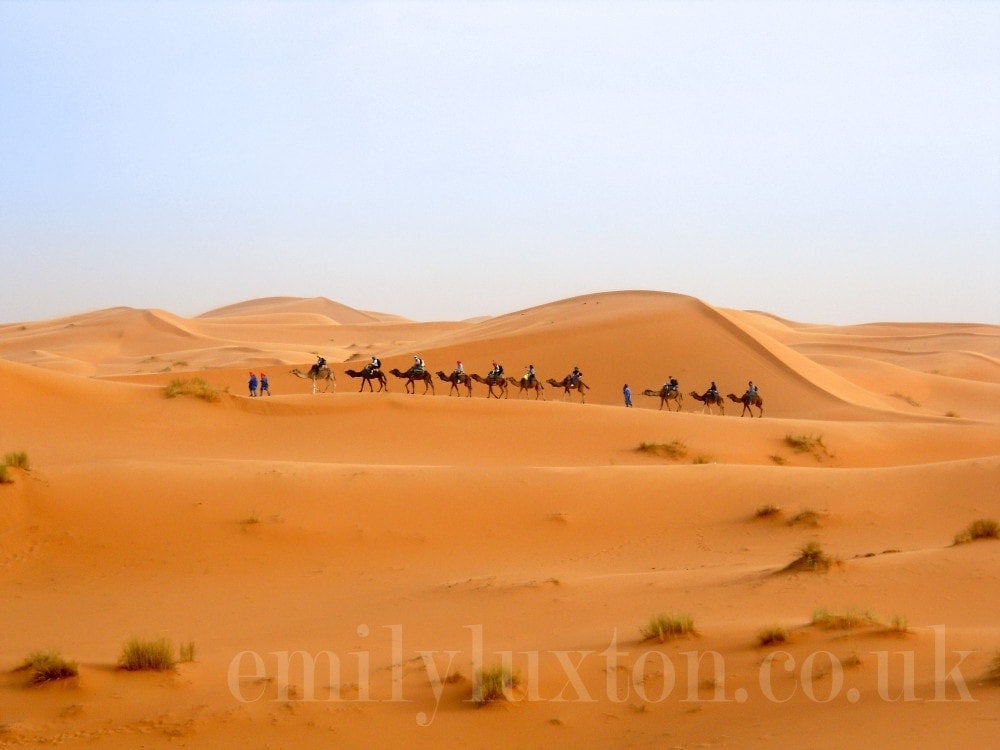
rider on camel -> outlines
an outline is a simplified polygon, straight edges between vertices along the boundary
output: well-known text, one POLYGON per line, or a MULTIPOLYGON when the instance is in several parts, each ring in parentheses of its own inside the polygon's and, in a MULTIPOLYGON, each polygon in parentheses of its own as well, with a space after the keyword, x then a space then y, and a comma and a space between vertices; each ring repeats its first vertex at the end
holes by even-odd
POLYGON ((709 388, 705 394, 705 399, 712 398, 719 400, 719 392, 716 385, 715 381, 713 379, 709 388))
POLYGON ((670 375, 665 383, 663 387, 666 392, 677 391, 679 386, 677 379, 670 375))
POLYGON ((461 360, 457 360, 455 369, 452 374, 452 380, 460 381, 464 373, 464 368, 463 364, 461 360))
POLYGON ((529 386, 533 384, 537 378, 534 366, 533 364, 529 364, 525 373, 521 380, 526 382, 529 386))
POLYGON ((365 367, 365 371, 369 375, 381 369, 381 361, 376 355, 372 355, 370 364, 369 362, 365 367))
POLYGON ((326 359, 322 356, 317 354, 317 362, 312 366, 311 371, 317 375, 319 374, 322 368, 326 367, 326 359))
POLYGON ((492 360, 492 368, 488 374, 488 378, 494 382, 498 382, 503 379, 504 370, 502 365, 498 364, 496 360, 492 360))
POLYGON ((411 374, 415 376, 423 375, 425 371, 426 366, 424 361, 421 357, 414 355, 414 364, 411 369, 411 374))
POLYGON ((752 403, 757 397, 758 390, 756 385, 754 385, 753 381, 748 381, 748 388, 745 394, 745 398, 749 400, 752 403))
POLYGON ((582 378, 582 373, 578 366, 574 366, 572 373, 567 376, 567 382, 570 387, 578 385, 578 384, 582 378))

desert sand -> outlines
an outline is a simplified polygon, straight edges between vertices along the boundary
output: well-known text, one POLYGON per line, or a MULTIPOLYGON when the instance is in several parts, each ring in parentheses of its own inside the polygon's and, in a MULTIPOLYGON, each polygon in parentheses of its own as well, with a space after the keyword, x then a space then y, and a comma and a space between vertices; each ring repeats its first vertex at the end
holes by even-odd
POLYGON ((994 746, 1000 724, 1000 686, 987 677, 1000 646, 1000 541, 953 542, 976 519, 1000 519, 1000 328, 992 325, 902 322, 847 326, 798 323, 761 312, 724 309, 675 293, 633 291, 588 295, 482 320, 418 322, 320 299, 258 299, 187 318, 165 311, 113 308, 56 319, 0 323, 0 453, 24 452, 28 468, 10 467, 0 490, 0 745, 118 748, 553 747, 913 748, 994 746), (533 363, 541 377, 560 379, 578 364, 589 387, 585 401, 546 385, 543 398, 487 399, 484 385, 457 397, 435 376, 434 393, 411 395, 390 375, 388 392, 369 393, 345 373, 375 355, 403 370, 420 354, 431 371, 451 371, 457 359, 482 376, 495 358, 515 377, 533 363), (124 643, 134 636, 195 645, 195 657, 165 672, 128 672, 117 667, 124 643), (741 416, 741 405, 727 401, 724 415, 705 413, 690 395, 712 382, 740 396, 750 379, 759 385, 764 417, 741 416), (33 686, 20 666, 31 653, 49 649, 79 663, 79 676, 33 686), (476 671, 508 662, 519 680, 506 697, 479 708, 472 700, 476 671), (643 628, 659 613, 688 615, 696 631, 673 638, 643 638, 643 628), (289 370, 308 368, 318 352, 328 359, 337 387, 318 393, 289 370), (672 374, 685 394, 680 413, 641 393, 659 387, 672 374), (165 395, 169 383, 203 378, 219 399, 165 395), (831 560, 817 569, 785 570, 811 541, 831 560), (819 611, 865 614, 853 628, 823 627, 814 616, 819 611), (268 373, 272 396, 248 396, 248 371, 268 373), (780 627, 787 640, 761 646, 759 633, 780 627), (636 408, 622 406, 626 381, 636 408))

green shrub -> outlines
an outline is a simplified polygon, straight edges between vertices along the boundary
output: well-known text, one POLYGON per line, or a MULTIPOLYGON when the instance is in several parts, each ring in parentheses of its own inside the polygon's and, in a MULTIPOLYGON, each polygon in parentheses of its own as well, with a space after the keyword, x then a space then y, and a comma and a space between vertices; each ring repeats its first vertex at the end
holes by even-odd
POLYGON ((164 638, 153 640, 144 640, 133 637, 124 647, 119 662, 122 668, 129 671, 162 671, 173 669, 176 663, 173 654, 173 648, 171 642, 164 638))
POLYGON ((519 685, 519 678, 508 666, 500 665, 491 669, 477 671, 473 691, 472 700, 478 707, 500 699, 506 699, 508 692, 519 685))
POLYGON ((954 543, 959 544, 968 543, 980 539, 995 539, 1000 538, 1000 523, 994 519, 978 519, 970 524, 966 529, 955 536, 954 543))
POLYGON ((693 620, 688 614, 659 614, 651 617, 647 625, 641 629, 644 640, 658 639, 662 642, 667 639, 683 635, 691 634, 695 632, 693 620))
POLYGON ((30 654, 18 670, 26 670, 30 672, 31 683, 38 685, 51 681, 75 677, 79 674, 76 662, 68 661, 57 652, 51 651, 44 652, 40 651, 30 654))

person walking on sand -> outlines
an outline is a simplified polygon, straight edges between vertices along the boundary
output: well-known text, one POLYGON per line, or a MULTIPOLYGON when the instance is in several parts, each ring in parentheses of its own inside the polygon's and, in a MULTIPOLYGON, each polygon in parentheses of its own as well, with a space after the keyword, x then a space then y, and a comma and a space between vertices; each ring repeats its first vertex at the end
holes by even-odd
POLYGON ((250 398, 257 396, 258 383, 258 379, 256 375, 253 371, 250 371, 248 385, 250 398))
POLYGON ((259 393, 261 397, 266 393, 269 397, 271 394, 269 388, 269 384, 268 377, 265 372, 261 372, 259 380, 260 382, 259 393))
POLYGON ((629 385, 625 382, 623 389, 623 394, 625 406, 631 408, 632 406, 632 402, 631 397, 632 393, 629 385))

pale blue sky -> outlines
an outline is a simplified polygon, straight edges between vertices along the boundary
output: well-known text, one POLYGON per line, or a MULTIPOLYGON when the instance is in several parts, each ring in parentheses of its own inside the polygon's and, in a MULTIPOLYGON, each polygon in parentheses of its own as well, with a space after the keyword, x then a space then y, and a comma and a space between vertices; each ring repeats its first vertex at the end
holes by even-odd
POLYGON ((840 323, 898 320, 1000 322, 1000 2, 944 2, 77 2, 0 0, 0 322, 31 320, 119 305, 162 308, 185 316, 264 295, 318 296, 422 320, 495 315, 585 292, 651 288, 692 295, 714 305, 767 311, 798 321, 840 323))

